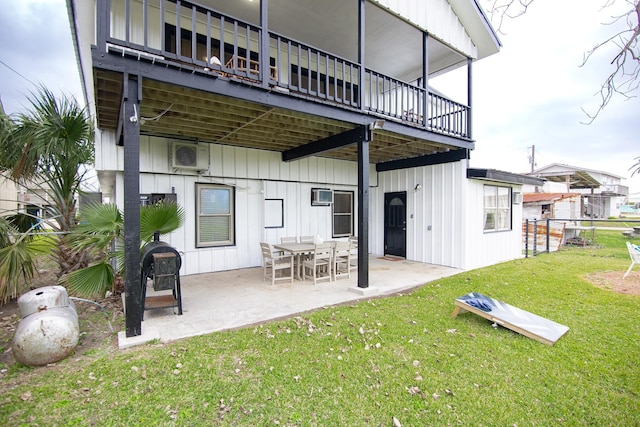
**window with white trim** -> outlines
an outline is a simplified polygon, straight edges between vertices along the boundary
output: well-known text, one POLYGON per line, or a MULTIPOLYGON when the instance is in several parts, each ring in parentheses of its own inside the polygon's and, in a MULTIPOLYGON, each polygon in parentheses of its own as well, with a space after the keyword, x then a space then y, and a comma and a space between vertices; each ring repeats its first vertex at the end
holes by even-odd
POLYGON ((333 225, 333 237, 348 237, 354 234, 353 231, 354 222, 353 218, 354 204, 353 200, 354 196, 354 192, 350 191, 344 191, 334 190, 333 194, 334 200, 332 205, 333 225))
POLYGON ((498 186, 484 185, 484 231, 496 231, 511 230, 511 200, 511 188, 498 186))
POLYGON ((196 210, 197 214, 196 223, 196 247, 230 246, 235 244, 235 197, 234 188, 229 186, 209 184, 196 184, 196 210))

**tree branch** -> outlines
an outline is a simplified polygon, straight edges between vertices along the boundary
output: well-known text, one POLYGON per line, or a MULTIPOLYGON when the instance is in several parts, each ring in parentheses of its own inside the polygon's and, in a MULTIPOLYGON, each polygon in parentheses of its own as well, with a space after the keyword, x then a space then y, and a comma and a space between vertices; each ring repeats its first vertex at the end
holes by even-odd
MULTIPOLYGON (((584 66, 591 58, 596 51, 601 51, 605 46, 616 45, 615 54, 610 62, 614 69, 605 80, 598 91, 594 95, 600 95, 600 102, 595 112, 589 113, 583 107, 582 110, 589 119, 585 124, 591 124, 616 94, 628 99, 634 97, 640 86, 640 0, 606 0, 601 10, 608 8, 619 2, 623 2, 629 5, 629 10, 621 15, 613 16, 611 21, 602 25, 611 25, 621 20, 626 20, 627 29, 623 30, 601 42, 585 53, 580 67, 584 66)), ((502 28, 505 18, 513 19, 526 13, 533 0, 486 0, 491 21, 496 27, 498 32, 503 33, 502 28)))

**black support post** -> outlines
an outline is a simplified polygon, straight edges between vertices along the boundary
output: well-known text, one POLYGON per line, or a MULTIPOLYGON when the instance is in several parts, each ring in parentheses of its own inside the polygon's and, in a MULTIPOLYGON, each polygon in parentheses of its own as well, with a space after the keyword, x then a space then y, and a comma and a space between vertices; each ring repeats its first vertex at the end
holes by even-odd
POLYGON ((425 93, 423 101, 423 118, 422 123, 425 127, 428 125, 430 114, 429 108, 430 102, 429 103, 430 96, 428 80, 429 66, 429 55, 428 51, 429 43, 429 36, 427 32, 423 32, 423 53, 422 76, 422 88, 425 89, 425 93))
POLYGON ((469 110, 467 116, 468 117, 467 122, 467 135, 469 139, 472 139, 472 117, 473 113, 472 106, 472 59, 467 57, 467 102, 469 110))
POLYGON ((373 135, 373 131, 368 128, 366 133, 367 137, 358 142, 358 288, 368 288, 369 284, 369 260, 368 256, 369 250, 368 240, 369 220, 369 144, 373 135))
POLYGON ((358 0, 358 61, 359 66, 358 89, 358 108, 363 110, 365 108, 364 101, 364 90, 365 58, 365 10, 366 0, 358 0))
POLYGON ((125 94, 122 117, 123 123, 124 155, 124 218, 125 285, 126 337, 141 336, 142 310, 142 295, 140 261, 140 220, 139 169, 140 141, 139 118, 142 82, 141 77, 125 74, 124 87, 125 94))
POLYGON ((259 63, 260 70, 260 77, 263 87, 269 87, 270 75, 270 40, 268 24, 268 0, 260 0, 260 17, 261 35, 260 58, 259 56, 260 64, 259 63))
POLYGON ((98 42, 97 45, 98 51, 102 53, 106 53, 106 44, 105 42, 110 35, 109 33, 110 25, 110 0, 98 0, 96 7, 96 14, 97 18, 96 23, 96 36, 98 42))

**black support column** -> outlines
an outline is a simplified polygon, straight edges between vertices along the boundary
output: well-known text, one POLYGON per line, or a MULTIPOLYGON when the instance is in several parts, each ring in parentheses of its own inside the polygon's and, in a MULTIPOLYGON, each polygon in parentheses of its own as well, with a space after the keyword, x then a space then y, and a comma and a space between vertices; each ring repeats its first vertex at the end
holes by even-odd
POLYGON ((366 136, 363 140, 358 141, 358 241, 358 288, 369 288, 369 260, 368 256, 369 250, 368 240, 369 226, 369 143, 372 139, 373 133, 372 129, 367 129, 366 136))
POLYGON ((429 43, 429 36, 427 32, 423 32, 423 52, 422 75, 422 86, 425 90, 425 95, 423 101, 423 119, 422 124, 426 127, 428 125, 430 114, 429 108, 430 104, 430 99, 428 79, 429 69, 429 55, 428 51, 429 43))
POLYGON ((126 337, 132 337, 141 335, 142 309, 142 293, 140 273, 140 214, 139 175, 140 141, 139 118, 142 82, 141 77, 125 74, 124 81, 124 97, 122 118, 123 122, 124 156, 124 219, 125 287, 126 337))
POLYGON ((472 59, 468 57, 467 62, 467 104, 469 109, 467 117, 468 117, 467 126, 467 135, 469 139, 472 139, 472 117, 473 113, 472 104, 472 59))
POLYGON ((263 87, 269 87, 270 73, 270 40, 268 24, 268 0, 260 0, 260 19, 261 33, 260 60, 260 77, 263 87))
POLYGON ((358 0, 358 62, 360 69, 358 83, 359 87, 358 106, 363 111, 365 107, 364 102, 364 92, 365 94, 364 86, 365 78, 364 80, 365 64, 365 40, 366 36, 365 31, 365 10, 366 0, 358 0))

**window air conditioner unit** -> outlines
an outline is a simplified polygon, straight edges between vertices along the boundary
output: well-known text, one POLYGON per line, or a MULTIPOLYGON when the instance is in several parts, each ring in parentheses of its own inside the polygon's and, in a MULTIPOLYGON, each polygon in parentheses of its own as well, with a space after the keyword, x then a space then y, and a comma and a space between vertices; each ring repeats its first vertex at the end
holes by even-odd
POLYGON ((311 206, 330 206, 333 202, 333 191, 329 189, 312 188, 311 197, 311 206))
POLYGON ((209 148, 207 144, 188 143, 176 142, 171 145, 171 167, 178 169, 195 170, 207 170, 209 167, 209 148))
POLYGON ((523 198, 522 193, 517 192, 513 192, 512 195, 512 202, 517 205, 522 204, 523 200, 523 198))

